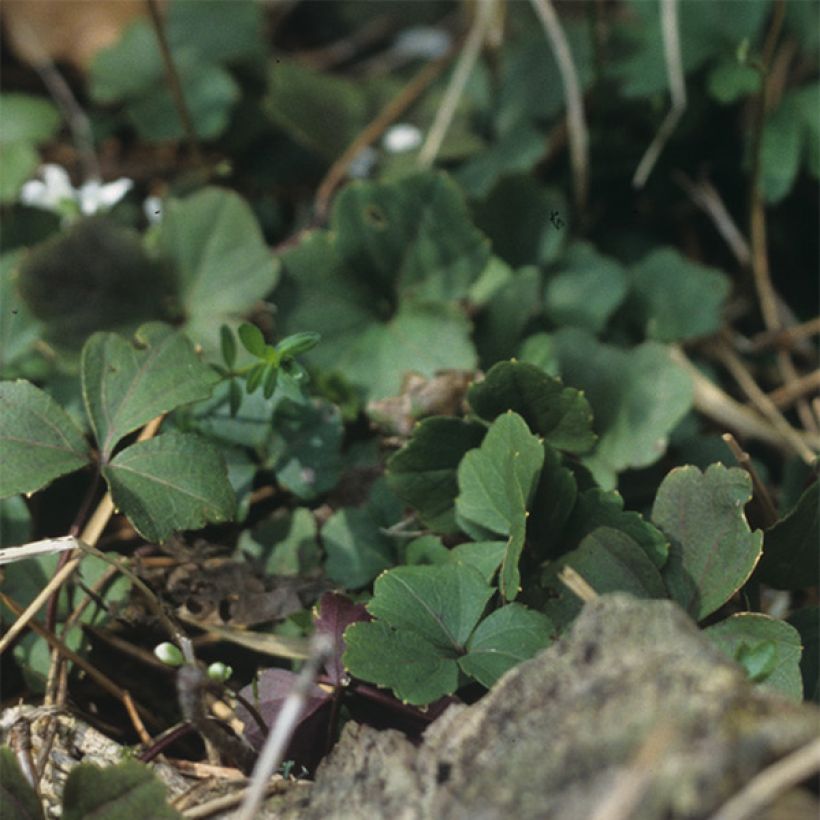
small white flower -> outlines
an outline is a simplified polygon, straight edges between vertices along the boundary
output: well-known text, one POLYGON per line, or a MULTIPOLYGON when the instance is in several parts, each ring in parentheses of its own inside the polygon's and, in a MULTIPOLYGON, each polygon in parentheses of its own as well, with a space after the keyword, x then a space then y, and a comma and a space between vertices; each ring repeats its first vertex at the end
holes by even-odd
POLYGON ((161 198, 156 196, 148 196, 144 201, 143 206, 143 210, 148 223, 152 225, 158 224, 162 220, 163 210, 163 203, 161 198))
POLYGON ((347 172, 351 178, 365 178, 369 176, 375 166, 378 156, 378 152, 368 145, 358 153, 349 164, 347 172))
POLYGON ((422 141, 422 133, 419 128, 413 125, 405 123, 400 123, 390 127, 385 133, 382 142, 384 148, 387 152, 395 154, 408 152, 418 147, 422 141))
POLYGON ((450 48, 452 41, 450 35, 445 31, 438 28, 422 26, 417 26, 402 31, 396 38, 391 49, 395 55, 410 59, 436 59, 445 55, 450 48))
POLYGON ((21 187, 20 200, 23 204, 71 217, 77 214, 90 215, 102 210, 108 210, 120 201, 134 185, 132 180, 123 178, 104 184, 98 180, 90 180, 78 188, 74 188, 65 169, 55 164, 44 164, 40 170, 41 179, 30 180, 21 187))

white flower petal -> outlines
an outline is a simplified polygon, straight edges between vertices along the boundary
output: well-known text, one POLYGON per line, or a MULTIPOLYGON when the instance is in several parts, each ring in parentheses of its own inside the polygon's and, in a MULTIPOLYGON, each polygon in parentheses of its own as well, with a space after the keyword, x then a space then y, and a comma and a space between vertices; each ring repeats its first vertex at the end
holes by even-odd
POLYGON ((422 143, 422 134, 419 128, 413 125, 405 123, 399 123, 389 128, 385 133, 383 139, 383 145, 386 151, 390 153, 403 153, 417 148, 422 143))

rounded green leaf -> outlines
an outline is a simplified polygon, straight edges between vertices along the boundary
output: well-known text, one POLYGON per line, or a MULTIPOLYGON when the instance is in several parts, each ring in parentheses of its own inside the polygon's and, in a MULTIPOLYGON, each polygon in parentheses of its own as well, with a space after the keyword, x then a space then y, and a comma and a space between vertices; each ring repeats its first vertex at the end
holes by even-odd
POLYGON ((773 689, 794 700, 802 700, 803 692, 800 664, 802 647, 800 634, 791 624, 759 613, 744 612, 733 615, 718 623, 702 630, 731 660, 739 660, 738 655, 745 661, 742 665, 749 671, 762 673, 760 683, 767 688, 773 689))
POLYGON ((222 523, 232 519, 237 501, 228 479, 225 463, 218 449, 200 437, 189 434, 167 433, 147 441, 135 443, 119 453, 103 470, 117 508, 127 515, 139 533, 149 541, 160 542, 174 531, 200 529, 208 523, 222 523))
POLYGON ((760 558, 763 535, 761 531, 751 531, 744 514, 744 506, 752 497, 751 480, 745 471, 713 463, 703 474, 697 467, 689 466, 674 469, 664 479, 657 492, 651 515, 652 521, 670 540, 669 558, 663 570, 664 580, 673 598, 696 620, 701 620, 726 602, 748 579, 760 558))
POLYGON ((0 498, 37 491, 56 478, 85 466, 89 461, 88 449, 82 433, 71 418, 48 394, 25 380, 0 382, 0 498))

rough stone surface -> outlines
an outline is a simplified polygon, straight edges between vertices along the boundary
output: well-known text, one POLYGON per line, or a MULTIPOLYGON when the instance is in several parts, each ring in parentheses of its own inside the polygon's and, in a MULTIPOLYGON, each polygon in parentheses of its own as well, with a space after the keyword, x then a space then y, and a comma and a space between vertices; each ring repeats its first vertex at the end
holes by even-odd
MULTIPOLYGON (((642 601, 618 594, 602 596, 586 606, 567 635, 540 655, 507 673, 484 699, 469 707, 452 707, 427 730, 422 745, 415 747, 396 731, 379 732, 353 723, 346 726, 339 744, 319 768, 313 788, 278 805, 279 816, 303 820, 335 818, 389 818, 395 820, 492 820, 496 818, 575 820, 591 816, 637 772, 643 779, 636 804, 626 816, 639 820, 708 817, 757 772, 820 734, 820 710, 812 705, 796 704, 749 683, 743 671, 720 653, 676 605, 667 601, 642 601)), ((818 803, 804 792, 813 813, 818 803)))

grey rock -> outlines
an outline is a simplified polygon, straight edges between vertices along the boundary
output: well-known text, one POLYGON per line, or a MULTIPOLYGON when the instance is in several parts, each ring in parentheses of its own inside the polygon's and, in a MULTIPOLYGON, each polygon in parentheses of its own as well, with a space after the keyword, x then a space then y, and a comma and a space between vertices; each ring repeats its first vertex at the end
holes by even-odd
MULTIPOLYGON (((575 820, 594 817, 628 817, 637 820, 708 817, 760 770, 820 735, 820 709, 811 704, 797 704, 751 683, 741 668, 728 660, 673 602, 640 600, 616 593, 589 602, 566 635, 556 644, 507 673, 483 699, 469 707, 452 707, 426 731, 422 745, 415 747, 400 734, 348 723, 333 753, 320 765, 313 787, 277 806, 282 817, 412 820, 492 820, 496 818, 575 820), (613 801, 625 796, 629 783, 635 789, 628 813, 618 814, 613 801)), ((817 801, 804 792, 808 805, 817 808, 817 801)))

